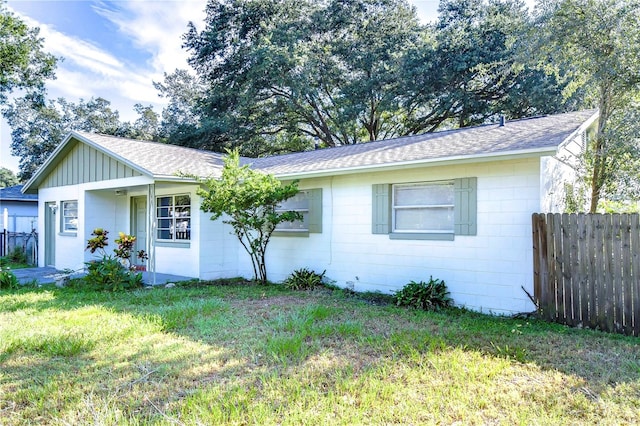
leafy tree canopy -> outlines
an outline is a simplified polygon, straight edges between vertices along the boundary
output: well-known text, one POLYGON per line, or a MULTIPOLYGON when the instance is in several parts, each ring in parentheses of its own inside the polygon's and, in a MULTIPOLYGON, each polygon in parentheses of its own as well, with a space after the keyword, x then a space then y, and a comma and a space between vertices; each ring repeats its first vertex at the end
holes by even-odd
POLYGON ((167 137, 173 143, 221 151, 230 147, 239 147, 246 156, 312 149, 314 145, 337 146, 432 131, 442 127, 461 127, 493 120, 501 113, 513 118, 575 109, 580 105, 581 91, 563 97, 568 82, 531 65, 520 52, 533 23, 522 0, 441 0, 439 22, 425 26, 418 23, 415 10, 404 0, 328 0, 324 1, 262 0, 212 0, 208 2, 205 28, 199 32, 192 23, 184 38, 195 76, 182 69, 165 77, 165 83, 155 85, 171 102, 166 110, 167 137))
POLYGON ((19 184, 20 182, 17 177, 13 171, 5 167, 0 167, 0 188, 11 187, 19 184))
POLYGON ((246 153, 257 155, 267 151, 279 134, 287 139, 303 138, 305 148, 311 149, 315 140, 325 146, 349 144, 403 134, 400 119, 401 68, 405 51, 416 43, 421 29, 413 9, 405 0, 334 0, 322 2, 307 0, 235 0, 231 1, 209 1, 207 8, 206 28, 199 32, 192 24, 185 38, 185 45, 191 53, 190 62, 206 90, 199 108, 207 138, 222 147, 248 141, 250 149, 242 148, 246 153))
POLYGON ((640 92, 640 0, 557 0, 541 2, 537 28, 538 40, 536 51, 540 53, 540 62, 555 71, 562 68, 571 70, 569 83, 565 89, 565 94, 570 95, 577 90, 585 90, 588 101, 599 108, 600 115, 597 132, 588 149, 585 164, 585 174, 590 187, 590 211, 595 212, 602 196, 619 194, 618 184, 625 184, 623 176, 633 164, 626 160, 637 158, 640 128, 635 120, 640 92))
POLYGON ((27 180, 62 141, 70 131, 85 131, 125 137, 153 140, 158 138, 153 134, 158 125, 158 117, 151 107, 136 106, 136 110, 141 117, 132 124, 119 121, 119 113, 111 108, 110 102, 102 98, 92 98, 88 101, 80 100, 77 104, 61 98, 43 103, 39 97, 26 96, 14 100, 3 113, 12 130, 11 153, 20 158, 20 180, 27 180))
POLYGON ((23 89, 31 91, 44 91, 44 81, 49 78, 53 78, 56 61, 55 57, 43 51, 43 39, 39 37, 39 28, 30 28, 14 14, 8 11, 4 1, 0 0, 0 104, 4 104, 7 99, 7 95, 16 89, 23 89))

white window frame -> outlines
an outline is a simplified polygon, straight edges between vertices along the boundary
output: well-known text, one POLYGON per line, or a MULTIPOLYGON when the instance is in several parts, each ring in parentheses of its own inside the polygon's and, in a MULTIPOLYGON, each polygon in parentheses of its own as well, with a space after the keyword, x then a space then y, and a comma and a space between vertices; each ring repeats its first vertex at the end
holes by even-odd
POLYGON ((62 200, 61 203, 61 233, 66 234, 77 234, 79 225, 78 204, 78 200, 62 200), (73 203, 75 204, 75 208, 69 207, 67 205, 73 203), (70 227, 75 223, 75 228, 70 227), (68 213, 75 212, 75 215, 68 213))
POLYGON ((192 221, 192 195, 187 193, 185 194, 156 195, 156 220, 157 224, 156 229, 156 239, 161 242, 165 242, 186 243, 191 241, 192 221), (188 219, 188 227, 183 232, 187 232, 188 238, 177 238, 178 232, 176 232, 178 221, 184 221, 184 219, 188 219), (177 216, 174 214, 177 208, 183 208, 185 207, 189 207, 188 216, 177 216), (189 197, 189 204, 176 205, 176 197, 189 197), (170 205, 166 206, 161 205, 159 199, 170 198, 171 202, 170 205), (168 228, 159 226, 162 220, 170 220, 171 224, 168 228), (169 239, 160 237, 160 232, 168 230, 171 236, 169 239), (169 216, 161 216, 160 213, 164 209, 168 209, 169 216))
POLYGON ((421 234, 453 234, 455 227, 455 221, 451 221, 451 229, 397 229, 396 224, 396 212, 405 209, 420 209, 424 210, 445 209, 452 209, 455 216, 455 191, 454 180, 446 180, 442 181, 430 181, 409 183, 395 184, 392 185, 392 200, 391 204, 392 226, 392 233, 421 234), (452 199, 452 203, 442 204, 420 204, 396 206, 396 188, 421 187, 427 188, 436 186, 449 186, 451 191, 452 199))

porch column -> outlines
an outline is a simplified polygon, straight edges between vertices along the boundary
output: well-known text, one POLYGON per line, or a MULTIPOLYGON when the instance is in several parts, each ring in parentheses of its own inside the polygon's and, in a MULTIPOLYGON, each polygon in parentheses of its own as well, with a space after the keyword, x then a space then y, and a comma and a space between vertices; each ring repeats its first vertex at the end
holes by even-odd
POLYGON ((148 187, 148 203, 147 203, 149 211, 147 215, 148 224, 147 228, 149 231, 149 238, 147 238, 148 266, 149 271, 152 277, 152 285, 156 285, 156 253, 157 221, 156 219, 157 213, 155 191, 155 184, 149 184, 148 187))

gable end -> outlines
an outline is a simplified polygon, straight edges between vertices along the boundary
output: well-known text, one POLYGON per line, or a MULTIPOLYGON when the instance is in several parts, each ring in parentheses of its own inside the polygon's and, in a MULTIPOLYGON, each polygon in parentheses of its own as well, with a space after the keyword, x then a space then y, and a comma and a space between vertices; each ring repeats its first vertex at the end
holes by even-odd
POLYGON ((142 176, 142 174, 122 162, 107 155, 84 143, 77 143, 47 176, 39 187, 44 188, 56 187, 131 177, 142 176))

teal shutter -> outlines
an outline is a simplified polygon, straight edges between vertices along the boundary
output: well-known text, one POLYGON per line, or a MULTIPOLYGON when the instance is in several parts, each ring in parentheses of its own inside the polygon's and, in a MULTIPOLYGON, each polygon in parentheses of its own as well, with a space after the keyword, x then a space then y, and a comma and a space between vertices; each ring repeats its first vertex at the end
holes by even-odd
POLYGON ((466 178, 455 179, 454 184, 455 191, 454 222, 454 229, 455 235, 477 235, 477 178, 476 177, 466 178))
POLYGON ((309 210, 308 217, 308 228, 310 233, 322 233, 322 188, 316 188, 308 191, 309 210))
POLYGON ((391 226, 391 198, 390 196, 391 184, 374 184, 372 188, 373 189, 372 198, 372 234, 389 234, 391 226))

